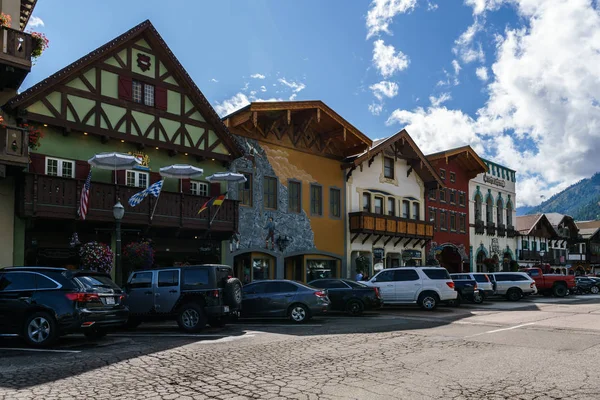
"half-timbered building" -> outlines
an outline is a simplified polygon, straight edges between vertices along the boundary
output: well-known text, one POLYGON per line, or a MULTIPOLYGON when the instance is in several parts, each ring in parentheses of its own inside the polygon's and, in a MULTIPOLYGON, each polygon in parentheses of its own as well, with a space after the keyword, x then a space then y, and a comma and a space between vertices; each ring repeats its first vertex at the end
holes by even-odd
POLYGON ((166 179, 159 199, 150 196, 134 208, 126 202, 132 195, 161 179, 158 168, 174 164, 190 164, 204 169, 204 177, 227 169, 230 163, 241 155, 240 149, 219 117, 151 23, 146 21, 88 54, 10 100, 4 108, 22 123, 40 129, 44 134, 37 149, 31 152, 28 172, 23 175, 18 188, 17 215, 15 222, 15 241, 21 247, 15 256, 15 263, 61 265, 70 263, 74 252, 69 246, 73 233, 77 233, 80 241, 97 240, 114 243, 112 207, 119 198, 125 207, 123 244, 145 237, 153 239, 157 253, 156 263, 167 265, 177 262, 221 262, 221 240, 228 240, 237 229, 238 211, 237 201, 226 200, 221 207, 198 215, 199 208, 211 197, 225 191, 225 185, 208 183, 201 178, 197 181, 166 179), (78 219, 78 207, 81 190, 90 168, 86 160, 99 153, 113 151, 136 155, 143 161, 141 166, 117 173, 93 168, 89 208, 85 222, 78 219))

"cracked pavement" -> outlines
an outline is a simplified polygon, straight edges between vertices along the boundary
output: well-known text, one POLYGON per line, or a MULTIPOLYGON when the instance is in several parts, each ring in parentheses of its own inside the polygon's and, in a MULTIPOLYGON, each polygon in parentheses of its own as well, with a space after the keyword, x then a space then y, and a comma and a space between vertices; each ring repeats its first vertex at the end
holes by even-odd
POLYGON ((120 332, 96 344, 88 342, 81 336, 66 336, 53 352, 35 352, 16 349, 24 346, 16 341, 0 342, 0 399, 134 399, 157 400, 182 399, 544 399, 600 399, 600 374, 596 365, 600 357, 600 297, 580 300, 532 300, 516 305, 502 302, 452 309, 444 308, 432 313, 409 308, 386 310, 360 318, 337 316, 315 319, 302 327, 279 321, 253 321, 219 330, 209 330, 198 336, 181 335, 172 324, 143 326, 135 332, 120 332))

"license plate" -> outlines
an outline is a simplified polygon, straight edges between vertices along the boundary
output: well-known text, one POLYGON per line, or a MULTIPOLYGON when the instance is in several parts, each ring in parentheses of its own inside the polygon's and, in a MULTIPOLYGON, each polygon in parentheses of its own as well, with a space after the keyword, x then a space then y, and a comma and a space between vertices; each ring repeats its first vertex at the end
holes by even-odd
POLYGON ((229 312, 229 306, 224 306, 224 312, 229 312))
POLYGON ((114 297, 106 297, 105 300, 106 304, 109 305, 113 305, 115 304, 115 300, 114 297))

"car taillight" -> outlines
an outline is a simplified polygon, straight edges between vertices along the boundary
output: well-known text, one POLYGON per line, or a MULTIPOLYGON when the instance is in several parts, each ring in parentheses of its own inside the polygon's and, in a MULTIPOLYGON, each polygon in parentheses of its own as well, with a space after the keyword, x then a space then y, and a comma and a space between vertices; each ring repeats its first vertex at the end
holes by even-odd
POLYGON ((533 289, 535 285, 535 282, 533 282, 530 284, 530 288, 532 288, 533 289))
POLYGON ((327 295, 325 291, 317 291, 313 293, 316 295, 314 296, 321 297, 326 297, 327 295))
POLYGON ((377 299, 378 298, 382 297, 380 295, 379 288, 377 287, 372 288, 374 289, 377 299))
POLYGON ((99 294, 90 293, 86 293, 77 292, 73 293, 67 293, 66 296, 69 300, 74 301, 81 303, 89 302, 94 301, 99 301, 100 299, 98 295, 99 294))
POLYGON ((479 289, 478 288, 477 282, 476 284, 475 282, 474 289, 475 290, 479 289))
POLYGON ((453 281, 449 281, 451 282, 446 282, 446 284, 447 284, 449 288, 454 289, 455 287, 455 285, 453 281))
POLYGON ((212 292, 212 296, 216 298, 219 298, 219 290, 213 290, 212 292))

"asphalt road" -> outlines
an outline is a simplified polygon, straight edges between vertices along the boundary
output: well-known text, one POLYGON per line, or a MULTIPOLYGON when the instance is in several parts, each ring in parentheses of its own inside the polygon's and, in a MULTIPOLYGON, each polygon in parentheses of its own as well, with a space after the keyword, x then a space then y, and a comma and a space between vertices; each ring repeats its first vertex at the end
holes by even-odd
POLYGON ((65 337, 53 350, 32 352, 15 339, 0 341, 0 399, 161 399, 516 399, 600 399, 600 296, 587 295, 558 299, 538 297, 515 303, 500 301, 479 306, 467 305, 427 312, 412 308, 387 309, 358 318, 335 315, 314 319, 308 324, 296 325, 283 321, 247 321, 218 330, 208 329, 200 335, 182 335, 173 324, 147 324, 132 332, 120 332, 94 344, 77 335, 65 337))

